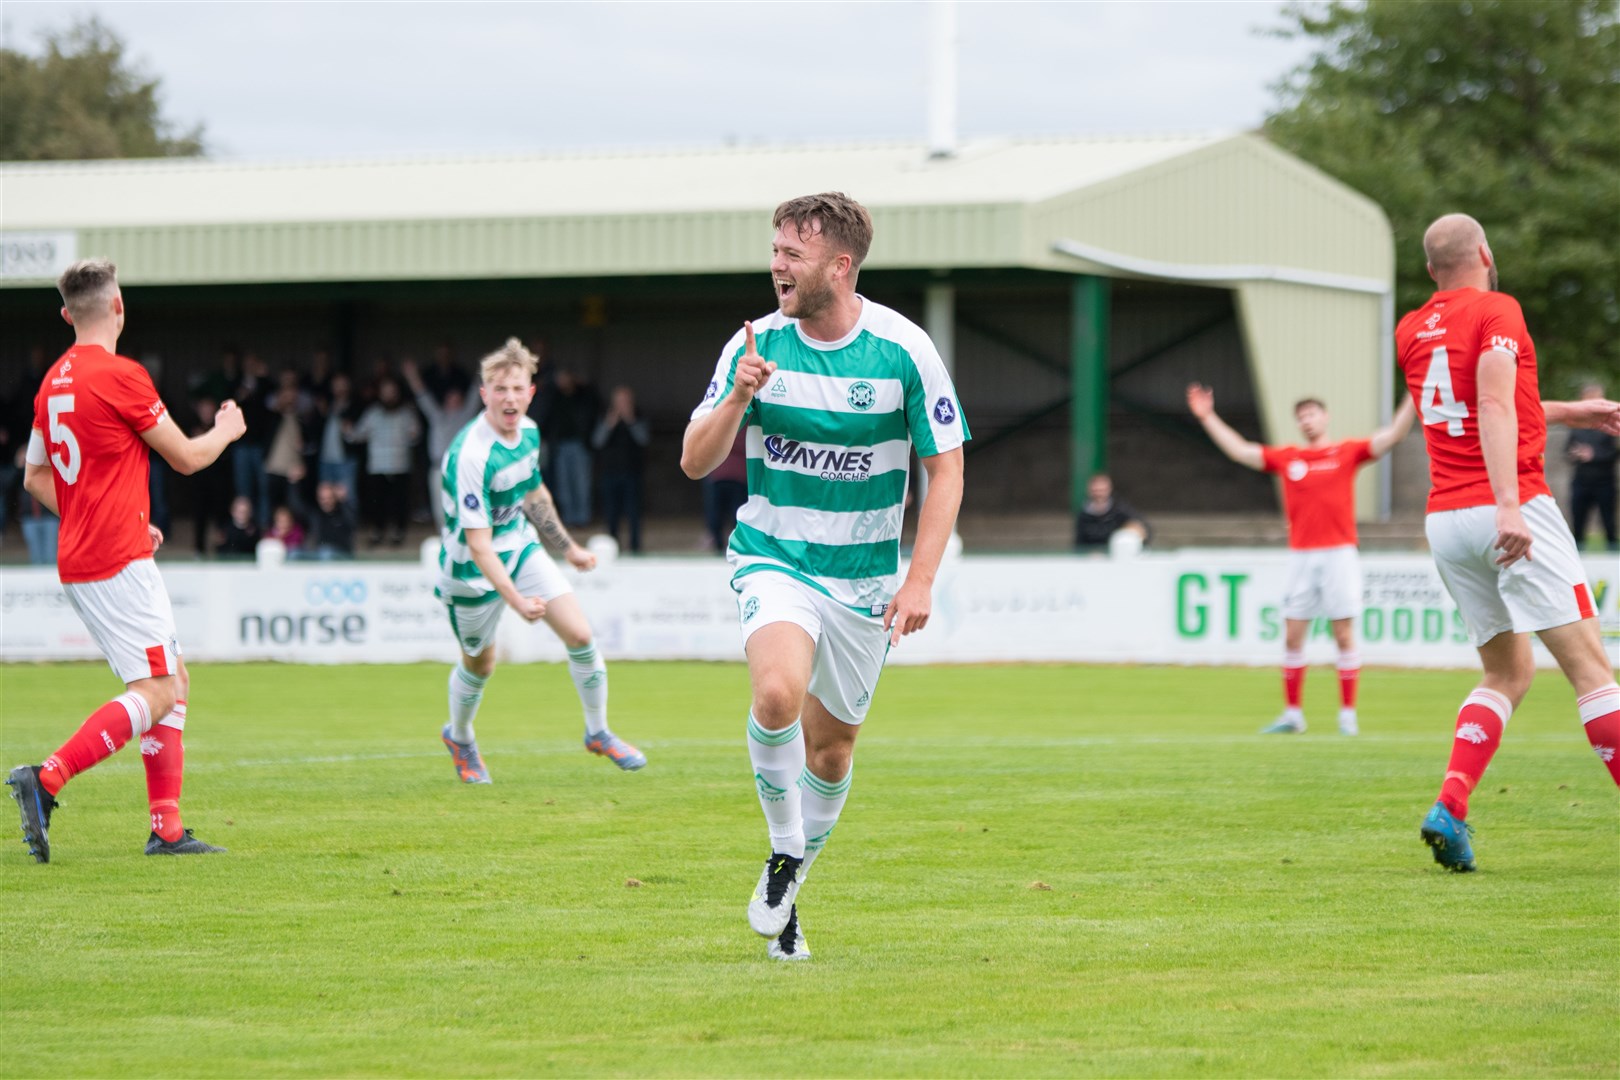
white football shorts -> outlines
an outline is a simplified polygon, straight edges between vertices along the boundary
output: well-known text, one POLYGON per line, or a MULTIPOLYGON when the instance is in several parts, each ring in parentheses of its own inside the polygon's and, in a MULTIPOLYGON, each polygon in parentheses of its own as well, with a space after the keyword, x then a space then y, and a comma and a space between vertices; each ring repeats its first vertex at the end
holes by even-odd
POLYGON ((813 587, 785 574, 772 571, 757 571, 734 581, 744 644, 762 626, 784 621, 802 627, 816 645, 808 689, 839 721, 859 726, 867 716, 888 650, 889 636, 882 619, 847 608, 813 587))
POLYGON ((1357 618, 1361 614, 1363 590, 1358 551, 1354 545, 1328 548, 1289 550, 1282 612, 1285 619, 1308 621, 1320 617, 1332 620, 1357 618))
POLYGON ((1457 605, 1474 646, 1479 647, 1503 632, 1528 633, 1564 625, 1595 615, 1591 592, 1571 533, 1553 497, 1543 494, 1522 505, 1521 511, 1532 535, 1529 561, 1523 558, 1504 568, 1497 565, 1495 506, 1489 505, 1432 513, 1426 518, 1426 531, 1439 574, 1457 605))
MULTIPOLYGON (((506 602, 497 595, 491 594, 494 598, 479 604, 446 603, 452 628, 463 651, 469 656, 477 656, 493 642, 501 615, 507 608, 506 602)), ((513 581, 521 595, 537 596, 548 603, 557 597, 572 592, 572 586, 551 557, 543 550, 535 548, 520 564, 513 581)))
POLYGON ((163 581, 152 558, 133 560, 114 576, 100 581, 62 584, 66 596, 118 678, 127 684, 137 680, 178 674, 179 652, 171 603, 163 581))

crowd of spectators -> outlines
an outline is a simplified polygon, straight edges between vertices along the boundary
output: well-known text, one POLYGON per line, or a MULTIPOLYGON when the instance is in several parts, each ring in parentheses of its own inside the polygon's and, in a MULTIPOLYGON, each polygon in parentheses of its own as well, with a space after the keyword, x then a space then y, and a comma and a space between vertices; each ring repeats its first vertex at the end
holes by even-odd
MULTIPOLYGON (((151 456, 152 521, 176 548, 186 542, 198 556, 252 558, 261 539, 278 539, 291 559, 343 559, 362 550, 403 547, 409 525, 442 525, 445 504, 438 464, 457 432, 482 409, 476 370, 458 359, 451 345, 441 343, 424 366, 409 358, 377 361, 361 374, 338 370, 329 351, 316 350, 302 362, 273 365, 256 352, 226 346, 214 363, 182 380, 167 381, 161 361, 142 357, 176 421, 193 434, 210 428, 221 401, 234 399, 245 413, 247 432, 215 465, 189 477, 176 474, 156 455, 151 456), (185 537, 174 534, 175 512, 193 519, 185 537)), ((610 533, 627 525, 629 550, 641 550, 642 473, 650 432, 629 387, 614 387, 607 408, 591 383, 571 371, 542 369, 530 413, 543 433, 543 470, 566 523, 582 527, 593 518, 593 486, 599 482, 610 533)), ((34 393, 52 356, 37 348, 28 369, 0 388, 0 538, 15 515, 34 563, 54 563, 57 518, 21 491, 22 455, 28 441, 34 393)))

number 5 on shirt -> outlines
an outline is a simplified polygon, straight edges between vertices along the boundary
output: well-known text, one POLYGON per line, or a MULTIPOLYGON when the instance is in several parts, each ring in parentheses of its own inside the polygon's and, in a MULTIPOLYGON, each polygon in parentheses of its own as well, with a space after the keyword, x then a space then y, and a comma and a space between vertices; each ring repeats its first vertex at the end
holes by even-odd
POLYGON ((51 455, 52 463, 66 484, 73 485, 77 480, 82 462, 82 456, 77 439, 71 429, 61 420, 62 414, 73 412, 76 397, 72 394, 49 395, 47 401, 50 442, 60 445, 61 450, 51 455))

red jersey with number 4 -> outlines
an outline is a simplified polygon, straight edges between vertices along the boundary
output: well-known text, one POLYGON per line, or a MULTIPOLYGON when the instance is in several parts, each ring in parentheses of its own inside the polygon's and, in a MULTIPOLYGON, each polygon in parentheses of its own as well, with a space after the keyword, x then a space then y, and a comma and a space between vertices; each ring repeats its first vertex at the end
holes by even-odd
POLYGON ((1427 509, 1434 512, 1495 504, 1479 436, 1477 370, 1480 356, 1498 348, 1516 359, 1517 466, 1520 504, 1550 492, 1543 473, 1546 426, 1539 393, 1535 353, 1519 303, 1507 294, 1464 288, 1435 293, 1423 307, 1405 316, 1397 326, 1395 338, 1398 361, 1418 409, 1430 461, 1431 487, 1427 509))
POLYGON ((152 556, 152 541, 149 533, 148 448, 139 434, 163 420, 166 410, 147 371, 136 362, 92 345, 75 345, 48 370, 35 401, 34 426, 45 440, 61 521, 58 549, 59 577, 68 583, 104 580, 117 574, 131 561, 152 556))
POLYGON ((1359 466, 1372 459, 1369 440, 1350 440, 1319 448, 1262 446, 1263 469, 1283 478, 1283 498, 1291 550, 1311 550, 1356 544, 1354 480, 1359 466))

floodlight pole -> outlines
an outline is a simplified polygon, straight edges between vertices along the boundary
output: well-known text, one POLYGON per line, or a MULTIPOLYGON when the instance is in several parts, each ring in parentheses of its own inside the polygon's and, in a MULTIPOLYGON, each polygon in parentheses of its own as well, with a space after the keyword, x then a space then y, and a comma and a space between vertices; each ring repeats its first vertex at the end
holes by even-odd
POLYGON ((957 15, 954 0, 933 0, 930 13, 928 64, 928 127, 929 157, 934 159, 954 157, 957 150, 957 15))

